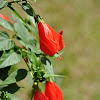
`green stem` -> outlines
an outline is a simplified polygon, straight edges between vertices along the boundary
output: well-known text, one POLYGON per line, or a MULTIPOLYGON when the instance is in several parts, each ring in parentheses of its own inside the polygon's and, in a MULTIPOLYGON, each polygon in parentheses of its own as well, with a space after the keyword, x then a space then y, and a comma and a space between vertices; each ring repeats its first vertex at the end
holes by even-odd
POLYGON ((15 10, 12 4, 8 4, 8 7, 20 18, 25 24, 25 22, 18 12, 15 10))
POLYGON ((24 57, 23 58, 26 64, 27 65, 31 75, 31 76, 33 80, 33 74, 31 69, 27 63, 24 57))
MULTIPOLYGON (((23 19, 17 11, 16 11, 11 3, 8 3, 8 7, 21 19, 26 26, 27 24, 27 26, 30 30, 30 27, 23 19)), ((36 15, 34 10, 33 10, 35 21, 37 16, 38 15, 36 15)), ((39 42, 39 39, 35 33, 35 35, 36 37, 39 42)))
POLYGON ((17 3, 22 2, 27 0, 18 0, 14 1, 14 0, 10 2, 7 2, 11 4, 12 3, 17 3))
MULTIPOLYGON (((23 19, 20 15, 15 9, 11 3, 9 1, 8 6, 9 8, 22 20, 25 25, 27 25, 27 26, 30 30, 30 27, 23 19)), ((37 23, 39 23, 40 16, 38 14, 37 16, 34 10, 33 9, 34 18, 37 23)), ((35 34, 36 37, 39 42, 39 39, 37 35, 35 34)), ((18 2, 18 1, 15 1, 15 3, 18 2)), ((13 2, 14 2, 14 1, 13 0, 13 2)), ((19 2, 20 2, 21 1, 19 1, 19 2)))

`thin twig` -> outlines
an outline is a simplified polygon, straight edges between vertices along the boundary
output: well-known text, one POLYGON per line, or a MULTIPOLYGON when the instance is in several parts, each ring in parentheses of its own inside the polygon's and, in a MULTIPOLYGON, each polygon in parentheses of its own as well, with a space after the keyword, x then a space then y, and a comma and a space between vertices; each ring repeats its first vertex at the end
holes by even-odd
POLYGON ((15 3, 24 2, 22 1, 28 2, 25 0, 15 0, 17 1, 14 0, 9 2, 8 3, 8 4, 15 3))
POLYGON ((33 80, 33 75, 31 71, 31 69, 27 63, 24 57, 23 58, 26 64, 27 65, 32 78, 33 80))

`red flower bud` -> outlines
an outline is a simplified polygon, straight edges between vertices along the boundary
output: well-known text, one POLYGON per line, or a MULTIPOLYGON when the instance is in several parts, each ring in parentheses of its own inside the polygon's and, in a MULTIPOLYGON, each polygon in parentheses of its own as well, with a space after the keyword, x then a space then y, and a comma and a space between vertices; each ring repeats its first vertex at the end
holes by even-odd
MULTIPOLYGON (((28 64, 29 62, 27 58, 26 57, 25 60, 28 64)), ((23 47, 27 52, 27 50, 23 45, 23 47)))
POLYGON ((25 60, 28 64, 29 62, 27 58, 26 57, 25 60))
POLYGON ((27 51, 27 48, 26 50, 25 46, 22 47, 27 51))
POLYGON ((40 21, 38 27, 39 33, 40 45, 40 49, 46 54, 52 56, 56 53, 57 53, 64 48, 65 45, 63 39, 62 35, 63 31, 62 31, 58 34, 54 29, 45 23, 40 21))
POLYGON ((48 98, 44 93, 37 90, 36 94, 34 96, 34 100, 50 100, 48 98))
POLYGON ((10 21, 10 19, 2 14, 0 14, 0 17, 8 21, 10 21))
POLYGON ((50 99, 48 100, 63 100, 63 94, 60 88, 53 82, 50 82, 46 83, 45 91, 45 95, 50 99))

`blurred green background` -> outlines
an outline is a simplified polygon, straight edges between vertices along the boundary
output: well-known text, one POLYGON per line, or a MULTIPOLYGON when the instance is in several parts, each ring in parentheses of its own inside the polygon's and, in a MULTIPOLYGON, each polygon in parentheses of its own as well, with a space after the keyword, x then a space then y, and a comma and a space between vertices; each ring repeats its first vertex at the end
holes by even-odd
MULTIPOLYGON (((64 94, 64 100, 100 100, 100 52, 99 54, 100 48, 100 0, 37 0, 37 2, 36 3, 29 1, 32 3, 32 7, 33 7, 37 14, 39 14, 44 18, 45 22, 51 26, 58 32, 62 30, 64 31, 63 38, 64 36, 65 45, 66 45, 64 49, 63 48, 64 54, 61 56, 64 56, 64 59, 57 61, 58 60, 53 61, 54 65, 54 70, 55 74, 61 74, 67 77, 62 78, 56 78, 56 82, 62 90, 64 94)), ((27 78, 21 82, 18 83, 18 85, 23 87, 25 88, 20 89, 20 93, 17 93, 21 100, 30 100, 31 88, 32 82, 29 81, 30 76, 29 74, 27 78)), ((5 8, 2 10, 0 10, 0 14, 1 13, 11 18, 11 13, 14 13, 9 9, 5 8)), ((17 5, 13 5, 18 9, 16 9, 25 19, 26 15, 26 13, 17 5)), ((25 65, 22 65, 23 61, 19 64, 15 66, 25 68, 25 65)))

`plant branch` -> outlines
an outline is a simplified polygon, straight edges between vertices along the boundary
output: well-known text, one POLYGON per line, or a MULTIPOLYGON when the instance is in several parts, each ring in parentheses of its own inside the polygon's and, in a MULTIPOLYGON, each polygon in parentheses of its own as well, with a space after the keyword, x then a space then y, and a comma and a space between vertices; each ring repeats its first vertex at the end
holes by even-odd
POLYGON ((29 66, 26 61, 24 57, 23 58, 26 64, 27 65, 32 78, 33 80, 33 76, 31 68, 29 66))
POLYGON ((13 3, 17 3, 25 1, 28 2, 25 0, 14 0, 10 2, 7 3, 9 4, 13 3))
POLYGON ((12 4, 8 4, 7 6, 20 18, 23 22, 25 22, 18 12, 15 10, 12 4))

